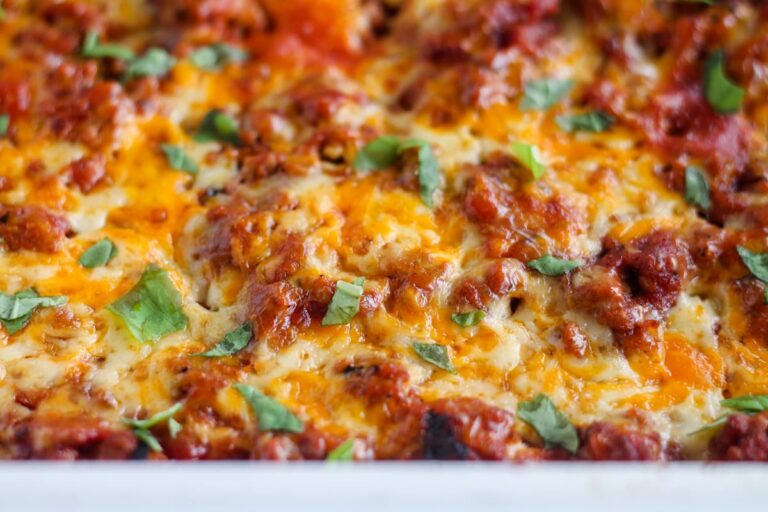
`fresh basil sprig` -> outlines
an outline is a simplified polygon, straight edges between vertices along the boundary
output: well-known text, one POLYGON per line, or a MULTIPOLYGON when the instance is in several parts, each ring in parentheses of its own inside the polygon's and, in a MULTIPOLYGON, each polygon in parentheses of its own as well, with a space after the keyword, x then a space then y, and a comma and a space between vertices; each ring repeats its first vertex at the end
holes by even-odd
POLYGON ((227 64, 237 62, 241 62, 247 60, 248 56, 248 52, 234 46, 222 43, 215 43, 197 49, 190 54, 189 58, 193 65, 200 69, 208 71, 217 71, 227 64))
POLYGON ((117 246, 108 238, 103 238, 103 239, 90 246, 79 258, 79 263, 85 268, 91 269, 107 265, 117 254, 117 246))
POLYGON ((483 310, 474 310, 469 312, 463 313, 455 313, 451 315, 451 320, 459 326, 464 327, 474 326, 478 324, 485 318, 486 314, 483 310))
POLYGON ((345 462, 354 460, 355 438, 351 438, 338 445, 335 449, 330 452, 326 458, 326 461, 333 462, 345 462))
POLYGON ((122 422, 134 428, 138 428, 147 430, 171 419, 176 413, 182 409, 183 405, 182 403, 177 403, 165 410, 161 411, 146 419, 140 420, 129 418, 124 418, 122 422))
POLYGON ((155 436, 148 430, 164 422, 168 422, 169 433, 175 438, 182 426, 172 418, 183 407, 183 403, 176 403, 171 407, 152 416, 144 420, 138 420, 130 418, 123 418, 122 422, 133 428, 134 435, 148 446, 151 450, 159 453, 163 451, 161 445, 155 436))
POLYGON ((237 146, 241 144, 241 140, 239 136, 239 128, 237 120, 219 109, 214 109, 207 113, 201 122, 193 138, 198 142, 216 142, 229 143, 237 146))
POLYGON ((539 180, 546 170, 546 165, 543 163, 541 153, 537 146, 530 144, 519 142, 517 142, 512 145, 512 152, 515 157, 524 167, 530 171, 532 180, 539 180))
POLYGON ((525 111, 536 110, 547 110, 559 101, 570 92, 574 84, 573 80, 546 78, 548 79, 535 80, 528 82, 525 86, 523 99, 520 104, 520 108, 525 111))
POLYGON ((217 344, 206 352, 194 354, 201 357, 222 357, 232 355, 239 352, 245 348, 253 337, 253 329, 250 322, 245 322, 234 330, 225 335, 223 339, 217 344))
MULTIPOLYGON (((765 284, 768 285, 768 253, 759 253, 753 252, 742 246, 737 246, 737 252, 745 266, 746 266, 753 276, 765 284)), ((768 304, 768 286, 765 286, 765 303, 768 304)))
POLYGON ((259 430, 263 432, 270 431, 282 431, 294 433, 300 433, 304 431, 304 425, 302 421, 276 400, 263 394, 257 390, 245 384, 239 383, 233 386, 243 397, 247 401, 258 420, 259 430))
POLYGON ((694 166, 690 165, 685 168, 685 199, 687 203, 700 208, 706 212, 711 206, 710 188, 706 178, 701 170, 694 166))
POLYGON ((124 77, 127 81, 133 78, 163 76, 169 72, 176 62, 175 58, 162 48, 150 48, 146 53, 129 61, 126 66, 124 77))
POLYGON ((434 194, 440 186, 441 179, 437 160, 428 142, 422 139, 409 139, 400 144, 400 151, 401 153, 410 149, 418 149, 418 178, 420 190, 420 196, 423 202, 430 208, 434 208, 434 194))
MULTIPOLYGON (((765 394, 761 395, 745 395, 728 399, 721 400, 720 405, 748 415, 752 415, 768 411, 768 395, 765 394)), ((723 414, 704 426, 687 435, 695 435, 718 427, 726 423, 730 414, 723 414)))
POLYGON ((191 157, 186 154, 183 147, 171 144, 162 144, 160 147, 167 159, 169 164, 173 169, 185 172, 194 175, 199 172, 199 168, 196 162, 191 157))
POLYGON ((548 254, 532 261, 528 262, 527 266, 547 276, 558 276, 569 272, 582 266, 582 262, 573 260, 561 259, 548 254))
POLYGON ((703 84, 704 92, 706 98, 711 107, 717 112, 721 114, 731 114, 737 112, 741 107, 745 93, 744 89, 733 83, 727 76, 724 69, 725 57, 722 50, 717 50, 708 58, 705 68, 703 84))
POLYGON ((102 58, 112 58, 120 60, 132 60, 135 56, 134 52, 129 48, 123 45, 115 44, 104 44, 99 42, 99 34, 94 31, 89 31, 85 37, 81 49, 81 55, 86 58, 91 58, 95 59, 102 58))
POLYGON ((0 114, 0 137, 2 137, 6 135, 10 126, 10 116, 7 114, 0 114))
POLYGON ((573 454, 579 449, 579 438, 576 429, 570 422, 566 416, 561 413, 549 397, 544 394, 539 394, 533 400, 519 403, 518 408, 518 417, 530 425, 544 441, 547 448, 561 447, 573 454))
POLYGON ((588 112, 588 113, 572 115, 560 115, 555 118, 556 124, 562 129, 567 132, 603 132, 610 128, 614 121, 613 117, 602 112, 588 112))
POLYGON ((422 139, 414 138, 403 140, 393 136, 382 136, 365 145, 357 154, 354 163, 355 169, 359 171, 374 171, 393 166, 405 151, 416 148, 418 161, 418 176, 421 200, 430 208, 434 208, 434 194, 440 187, 441 179, 439 165, 432 149, 428 142, 422 139))
POLYGON ((394 165, 399 156, 401 143, 399 138, 394 136, 381 136, 368 143, 359 150, 354 161, 354 166, 356 170, 366 172, 380 170, 394 165))
POLYGON ((447 347, 443 345, 431 343, 413 342, 412 344, 412 348, 417 355, 425 361, 441 369, 449 372, 455 374, 456 371, 450 359, 447 347))
POLYGON ((125 295, 106 308, 121 318, 134 337, 140 342, 155 341, 169 334, 186 328, 188 320, 181 306, 181 296, 168 275, 167 271, 154 264, 149 264, 144 271, 138 283, 125 295))
POLYGON ((352 284, 341 280, 337 281, 336 289, 329 305, 328 309, 321 322, 321 326, 328 326, 348 324, 359 311, 360 300, 363 294, 363 290, 364 278, 357 278, 352 284))
POLYGON ((67 297, 63 296, 41 297, 33 287, 10 295, 0 292, 0 321, 9 335, 12 335, 24 328, 30 321, 35 311, 40 308, 57 307, 67 303, 67 297))

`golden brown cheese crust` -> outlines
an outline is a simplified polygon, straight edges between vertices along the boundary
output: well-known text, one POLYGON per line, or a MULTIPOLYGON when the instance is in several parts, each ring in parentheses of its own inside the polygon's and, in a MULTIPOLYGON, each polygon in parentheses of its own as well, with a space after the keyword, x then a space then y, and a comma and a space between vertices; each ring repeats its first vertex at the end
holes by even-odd
POLYGON ((42 296, 67 296, 66 305, 37 310, 19 331, 0 328, 0 458, 323 459, 345 440, 354 438, 356 459, 527 460, 768 460, 765 415, 731 415, 724 428, 688 435, 724 413, 720 399, 768 392, 768 312, 761 283, 743 266, 736 247, 766 252, 768 156, 768 8, 760 1, 689 2, 514 0, 5 0, 0 25, 0 113, 10 121, 0 143, 0 292, 10 295, 32 287, 42 296), (140 343, 108 307, 131 289, 151 262, 166 270, 180 295, 187 326, 152 342, 140 343), (421 200, 418 153, 411 149, 385 170, 359 173, 353 162, 363 146, 383 135, 425 139, 439 162, 440 181, 432 209, 421 200), (517 413, 517 405, 545 392, 577 429, 579 449, 569 451, 544 441, 517 413), (124 58, 85 58, 80 50, 90 33, 141 55, 160 47, 175 58, 167 74, 127 78, 124 58), (742 107, 734 114, 719 114, 707 103, 700 84, 708 54, 723 49, 727 75, 746 92, 742 107), (239 382, 278 400, 305 424, 301 434, 264 430, 235 387, 239 382), (366 278, 357 313, 347 325, 322 326, 339 281, 366 278), (520 109, 526 83, 548 77, 573 80, 573 89, 548 110, 520 109), (238 144, 195 141, 195 129, 213 108, 236 119, 238 144), (614 126, 601 133, 569 133, 558 127, 557 116, 594 110, 612 115, 614 126), (146 418, 177 403, 178 433, 164 421, 150 428, 162 451, 153 451, 121 418, 146 418), (212 70, 193 65, 193 52, 210 44, 228 44, 249 54, 212 70), (685 202, 685 171, 690 164, 699 167, 710 185, 712 206, 705 211, 685 202), (228 357, 199 357, 244 322, 255 334, 246 348, 228 357), (525 265, 547 254, 584 263, 564 276, 546 276, 525 265), (547 168, 537 181, 510 149, 515 141, 539 147, 547 168), (78 261, 84 250, 106 237, 117 246, 116 256, 104 266, 86 268, 78 261), (414 352, 413 341, 445 345, 456 373, 432 366, 414 352), (162 145, 178 144, 200 169, 195 175, 173 169, 162 145), (450 315, 476 309, 487 315, 477 326, 460 327, 450 315))

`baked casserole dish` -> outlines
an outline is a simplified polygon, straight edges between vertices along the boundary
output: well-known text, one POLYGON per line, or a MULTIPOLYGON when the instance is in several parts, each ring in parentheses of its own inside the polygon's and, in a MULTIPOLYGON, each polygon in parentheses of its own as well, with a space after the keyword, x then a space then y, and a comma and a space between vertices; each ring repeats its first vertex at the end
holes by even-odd
POLYGON ((0 459, 507 460, 768 460, 768 3, 751 0, 1 0, 0 38, 0 459))

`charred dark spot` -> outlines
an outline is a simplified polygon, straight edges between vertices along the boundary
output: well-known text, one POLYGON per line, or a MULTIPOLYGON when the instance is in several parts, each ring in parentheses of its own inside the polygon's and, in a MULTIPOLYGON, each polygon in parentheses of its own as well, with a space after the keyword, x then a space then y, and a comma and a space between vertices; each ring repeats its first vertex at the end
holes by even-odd
POLYGON ((144 460, 148 459, 150 450, 148 446, 142 442, 139 442, 129 457, 132 460, 144 460))
POLYGON ((510 300, 510 312, 514 315, 517 311, 524 301, 523 298, 516 297, 512 297, 510 300))
POLYGON ((378 365, 374 365, 366 366, 362 365, 348 364, 342 370, 342 374, 346 376, 354 375, 358 376, 369 375, 373 375, 379 371, 378 365))
POLYGON ((424 418, 423 451, 424 458, 428 460, 467 460, 469 457, 469 448, 465 445, 457 438, 449 416, 429 411, 424 418))

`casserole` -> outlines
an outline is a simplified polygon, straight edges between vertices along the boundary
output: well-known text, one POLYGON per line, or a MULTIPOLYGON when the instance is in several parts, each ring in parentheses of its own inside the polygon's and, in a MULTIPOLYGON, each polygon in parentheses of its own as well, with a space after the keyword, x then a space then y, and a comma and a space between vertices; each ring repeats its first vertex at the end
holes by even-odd
POLYGON ((532 460, 764 460, 768 459, 768 316, 766 227, 768 11, 762 1, 664 2, 597 0, 176 0, 21 0, 5 2, 0 27, 0 238, 0 459, 532 460))

